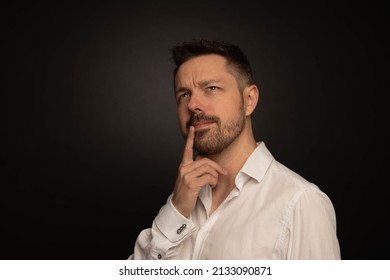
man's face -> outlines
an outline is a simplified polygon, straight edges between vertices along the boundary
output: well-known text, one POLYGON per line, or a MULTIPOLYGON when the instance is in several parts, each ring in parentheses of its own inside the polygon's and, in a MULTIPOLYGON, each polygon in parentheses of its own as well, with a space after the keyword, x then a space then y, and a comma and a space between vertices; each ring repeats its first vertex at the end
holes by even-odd
POLYGON ((226 59, 218 55, 204 55, 190 59, 182 64, 177 72, 175 80, 175 91, 180 129, 185 137, 188 133, 189 126, 194 126, 195 130, 195 138, 194 147, 200 154, 207 155, 218 154, 231 144, 240 134, 244 128, 245 124, 245 113, 243 107, 243 100, 236 80, 232 73, 228 71, 226 59))

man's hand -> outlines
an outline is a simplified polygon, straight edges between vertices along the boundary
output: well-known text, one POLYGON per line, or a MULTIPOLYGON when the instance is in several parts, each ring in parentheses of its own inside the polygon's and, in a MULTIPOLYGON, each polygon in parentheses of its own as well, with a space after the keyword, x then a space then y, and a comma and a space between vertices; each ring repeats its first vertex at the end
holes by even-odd
POLYGON ((193 159, 194 133, 195 134, 193 125, 191 126, 188 133, 181 164, 180 164, 172 199, 172 202, 176 209, 185 217, 189 218, 191 213, 195 206, 199 193, 203 187, 208 186, 214 187, 218 184, 218 175, 227 175, 227 171, 214 161, 204 157, 197 157, 195 161, 193 159))

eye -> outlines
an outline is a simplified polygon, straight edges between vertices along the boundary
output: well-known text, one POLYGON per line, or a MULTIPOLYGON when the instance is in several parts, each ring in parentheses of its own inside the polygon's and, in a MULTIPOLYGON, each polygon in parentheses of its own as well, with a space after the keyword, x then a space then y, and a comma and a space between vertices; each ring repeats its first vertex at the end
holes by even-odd
POLYGON ((180 94, 179 94, 177 98, 177 100, 178 102, 190 96, 190 93, 188 92, 184 92, 180 94))
POLYGON ((208 85, 207 90, 212 91, 219 89, 219 87, 215 86, 209 86, 208 85))

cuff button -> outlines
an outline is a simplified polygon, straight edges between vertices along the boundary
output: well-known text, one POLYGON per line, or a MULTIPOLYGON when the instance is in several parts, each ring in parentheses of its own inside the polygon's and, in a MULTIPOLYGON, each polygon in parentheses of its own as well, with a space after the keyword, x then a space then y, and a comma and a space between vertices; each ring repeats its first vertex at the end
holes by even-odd
POLYGON ((187 226, 188 225, 184 224, 178 229, 177 230, 177 234, 181 234, 182 232, 187 226))

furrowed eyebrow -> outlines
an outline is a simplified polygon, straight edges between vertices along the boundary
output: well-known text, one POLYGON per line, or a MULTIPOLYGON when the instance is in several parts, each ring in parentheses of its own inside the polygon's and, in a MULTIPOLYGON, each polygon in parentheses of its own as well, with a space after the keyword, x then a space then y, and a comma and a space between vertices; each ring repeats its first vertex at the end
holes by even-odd
POLYGON ((184 87, 180 87, 175 90, 175 95, 180 94, 178 93, 190 91, 188 88, 184 87))
POLYGON ((204 80, 206 81, 201 81, 197 83, 200 87, 204 87, 208 85, 214 83, 218 83, 222 81, 219 80, 204 80))
MULTIPOLYGON (((219 83, 222 81, 220 80, 203 80, 205 81, 200 81, 196 83, 200 88, 205 87, 210 84, 215 83, 219 83)), ((175 93, 176 95, 183 92, 192 91, 188 88, 183 86, 179 86, 175 91, 175 93)))

